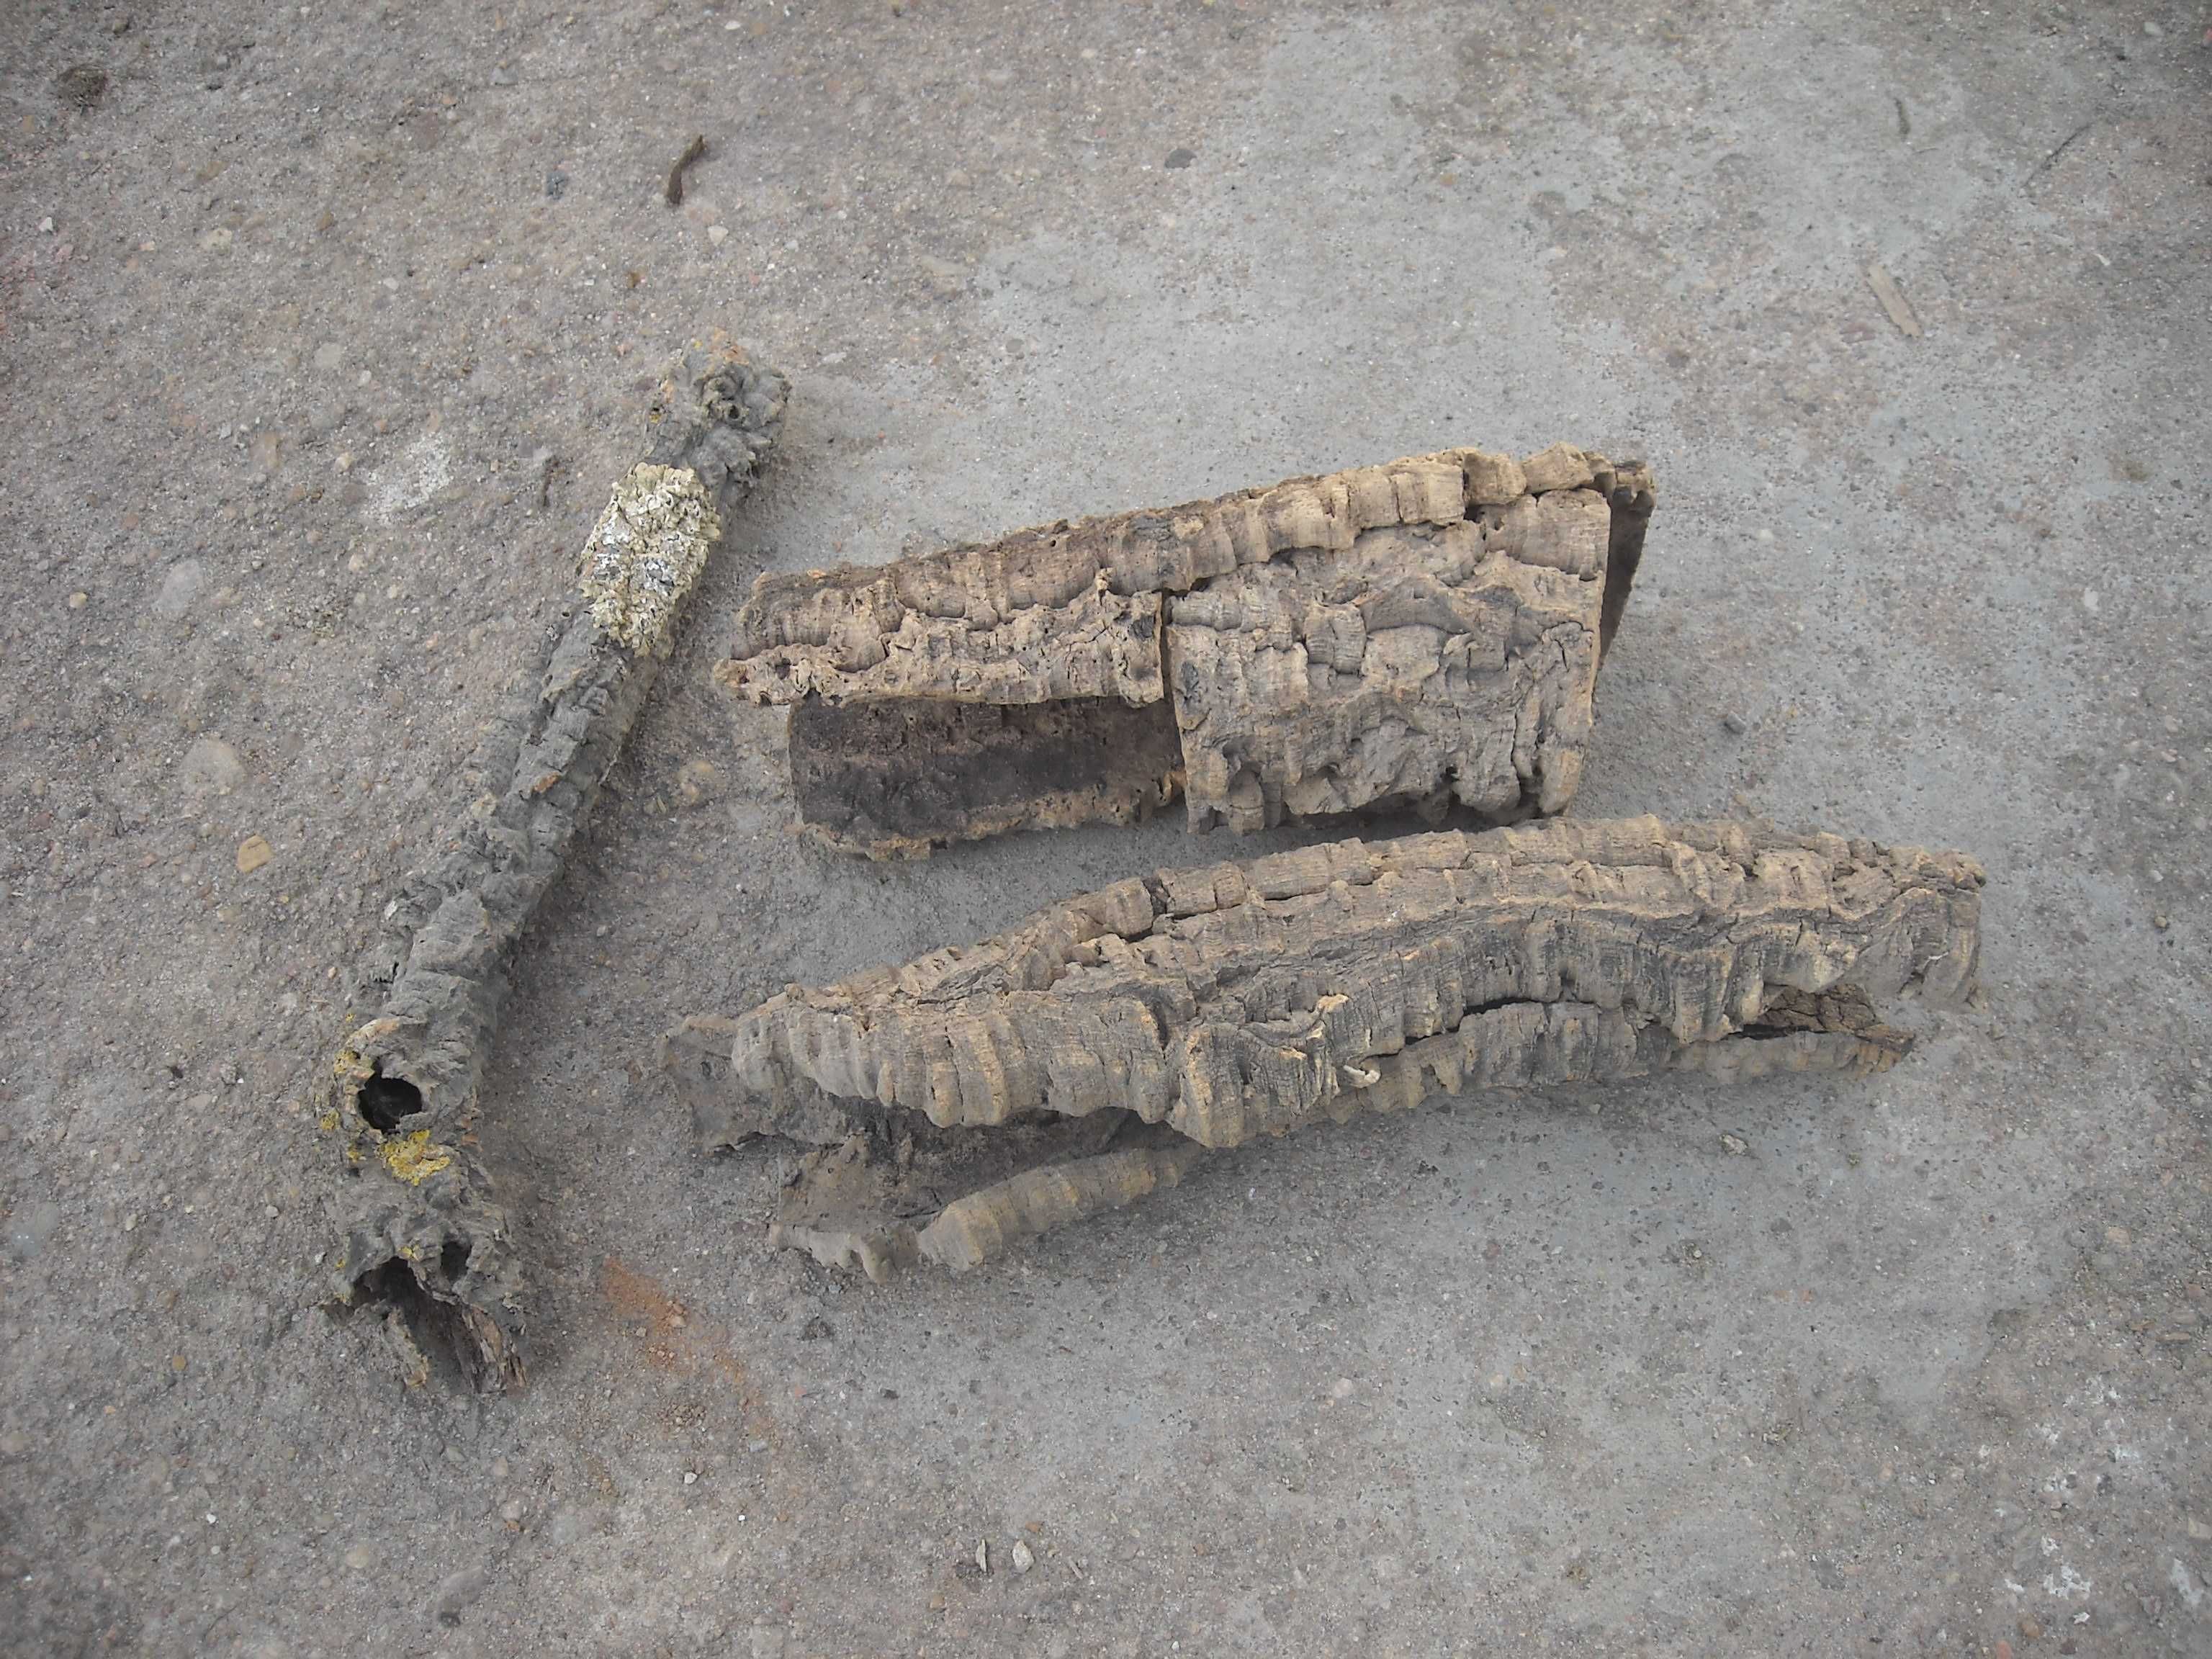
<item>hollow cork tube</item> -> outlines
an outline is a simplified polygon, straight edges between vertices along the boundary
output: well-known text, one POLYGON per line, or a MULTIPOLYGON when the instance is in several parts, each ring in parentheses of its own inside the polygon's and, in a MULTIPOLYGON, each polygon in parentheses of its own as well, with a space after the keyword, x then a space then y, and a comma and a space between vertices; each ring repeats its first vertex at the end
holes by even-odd
POLYGON ((371 1011, 333 1054, 318 1089, 319 1125, 336 1139, 345 1232, 323 1259, 326 1300, 336 1310, 379 1306, 409 1382, 420 1385, 432 1372, 425 1343, 447 1349, 473 1387, 492 1392, 521 1386, 528 1375, 526 1294, 512 1223, 479 1146, 479 1088, 512 953, 559 872, 670 650, 684 605, 726 526, 748 495, 781 427, 788 387, 783 377, 721 343, 692 348, 664 383, 649 414, 646 456, 615 489, 582 556, 576 607, 534 690, 519 699, 486 732, 469 771, 482 791, 459 810, 438 853, 386 906, 379 938, 354 978, 356 1005, 371 1011))

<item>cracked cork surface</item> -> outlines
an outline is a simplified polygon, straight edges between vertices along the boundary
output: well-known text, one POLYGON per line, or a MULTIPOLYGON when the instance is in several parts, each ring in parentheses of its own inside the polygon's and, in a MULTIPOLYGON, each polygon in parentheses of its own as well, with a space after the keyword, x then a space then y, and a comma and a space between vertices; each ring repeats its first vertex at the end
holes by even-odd
POLYGON ((615 488, 586 548, 580 588, 592 620, 609 637, 634 652, 665 651, 675 617, 706 562, 708 550, 720 537, 721 528, 699 477, 689 468, 640 463, 615 488))
MULTIPOLYGON (((910 1161, 913 1134, 1097 1117, 1104 1133, 1164 1132, 1211 1150, 1369 1111, 1407 1111, 1433 1095, 1617 1081, 1682 1069, 1736 1080, 1790 1071, 1878 1072, 1911 1047, 1875 1008, 1910 988, 1938 1006, 1957 1004, 1975 987, 1982 871, 1963 855, 1731 823, 1670 825, 1646 817, 1325 843, 1258 859, 1133 878, 1041 912, 1000 935, 816 990, 795 987, 734 1021, 689 1023, 672 1035, 665 1061, 696 1097, 695 1126, 709 1148, 768 1131, 872 1140, 910 1161)), ((1131 1197, 1161 1169, 1148 1153, 1054 1180, 1001 1182, 941 1231, 933 1257, 965 1266, 1009 1241, 1131 1197)), ((793 1243, 842 1260, 841 1235, 870 1231, 807 1213, 803 1196, 781 1223, 793 1243)), ((851 1184, 854 1159, 817 1153, 801 1177, 851 1184)))
POLYGON ((789 741, 801 820, 822 839, 878 856, 902 855, 1012 829, 1139 820, 1181 793, 1194 831, 1221 824, 1243 834, 1290 822, 1413 807, 1436 819, 1455 805, 1491 823, 1561 811, 1575 793, 1591 732, 1599 660, 1626 605, 1656 495, 1650 469, 1561 442, 1522 459, 1458 448, 1170 507, 1056 523, 881 566, 763 575, 740 614, 720 683, 750 702, 793 708, 789 741))

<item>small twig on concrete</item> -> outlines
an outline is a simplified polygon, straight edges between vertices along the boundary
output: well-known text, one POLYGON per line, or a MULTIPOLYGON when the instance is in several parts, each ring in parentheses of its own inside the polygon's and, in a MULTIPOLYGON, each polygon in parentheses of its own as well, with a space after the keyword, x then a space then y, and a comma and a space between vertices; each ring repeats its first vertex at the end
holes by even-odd
POLYGON ((684 198, 685 186, 684 176, 688 169, 708 154, 708 143, 703 134, 696 134, 690 141, 671 167, 665 187, 665 199, 670 206, 680 205, 684 198))
POLYGON ((2083 122, 2069 134, 2031 173, 2023 182, 2023 186, 2032 183, 2053 166, 2067 150, 2094 125, 2094 117, 2083 122))

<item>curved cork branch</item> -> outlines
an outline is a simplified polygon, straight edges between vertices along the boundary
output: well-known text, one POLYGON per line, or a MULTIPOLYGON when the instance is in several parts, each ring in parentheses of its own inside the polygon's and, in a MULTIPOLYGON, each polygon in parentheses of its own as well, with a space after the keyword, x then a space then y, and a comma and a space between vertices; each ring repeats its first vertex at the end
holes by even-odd
POLYGON ((1192 828, 1255 828, 1406 805, 1442 814, 1454 801, 1494 823, 1561 810, 1579 781, 1599 660, 1624 611, 1655 498, 1649 469, 1560 444, 1522 459, 1461 448, 1173 507, 1053 524, 884 566, 763 575, 739 615, 731 659, 715 671, 725 686, 755 702, 791 706, 793 781, 803 823, 832 843, 884 857, 1014 829, 1137 819, 1183 793, 1192 828))
POLYGON ((694 349, 662 388, 651 412, 647 457, 617 485, 582 555, 577 608, 535 688, 489 728, 470 769, 482 792, 459 811, 439 854, 387 906, 379 939, 357 973, 356 991, 374 1010, 337 1049, 320 1090, 320 1123, 339 1140, 349 1225, 325 1262, 329 1301, 337 1308, 383 1303, 413 1383, 429 1375, 418 1334, 449 1350, 473 1386, 491 1390, 520 1385, 527 1373, 524 1287, 510 1222, 478 1146, 478 1089, 503 994, 506 963, 559 872, 669 651, 683 605, 730 515, 742 504, 781 426, 788 386, 775 371, 754 368, 734 348, 694 349))
MULTIPOLYGON (((815 990, 794 987, 737 1020, 690 1027, 669 1053, 709 1147, 805 1124, 810 1138, 881 1143, 902 1122, 920 1135, 1093 1121, 1134 1128, 1153 1145, 1219 1148, 1364 1111, 1407 1109, 1435 1093, 1605 1082, 1686 1068, 1726 1080, 1790 1070, 1880 1071, 1908 1049, 1910 1038, 1877 1018, 1876 1005, 1910 988, 1941 1003, 1970 993, 1978 963, 1980 869, 1964 856, 1729 823, 1673 826, 1649 818, 1549 823, 1366 844, 1356 840, 1126 881, 1035 915, 1000 936, 815 990)), ((943 1222, 938 1258, 959 1264, 1033 1231, 1046 1210, 1034 1184, 982 1200, 992 1218, 943 1222)), ((1098 1206, 1073 1195, 1055 1200, 1069 1217, 1098 1206)), ((816 1217, 807 1246, 842 1231, 816 1217)))

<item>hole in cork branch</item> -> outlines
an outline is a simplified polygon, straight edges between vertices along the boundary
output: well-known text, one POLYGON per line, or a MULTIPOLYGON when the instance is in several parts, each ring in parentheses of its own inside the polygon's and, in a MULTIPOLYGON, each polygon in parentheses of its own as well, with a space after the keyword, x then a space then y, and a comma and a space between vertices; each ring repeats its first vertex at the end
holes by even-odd
POLYGON ((397 1315, 409 1339, 433 1370, 457 1383, 475 1383, 470 1367, 471 1340, 463 1311, 435 1295, 407 1262, 395 1259, 355 1279, 357 1305, 380 1305, 397 1315))
POLYGON ((440 1267, 448 1283, 457 1282, 465 1272, 471 1255, 471 1244, 465 1240, 449 1240, 442 1245, 440 1253, 440 1267))
POLYGON ((421 1090, 406 1079, 383 1076, 380 1066, 362 1086, 356 1103, 362 1117, 382 1133, 394 1133, 404 1118, 424 1109, 421 1090))

